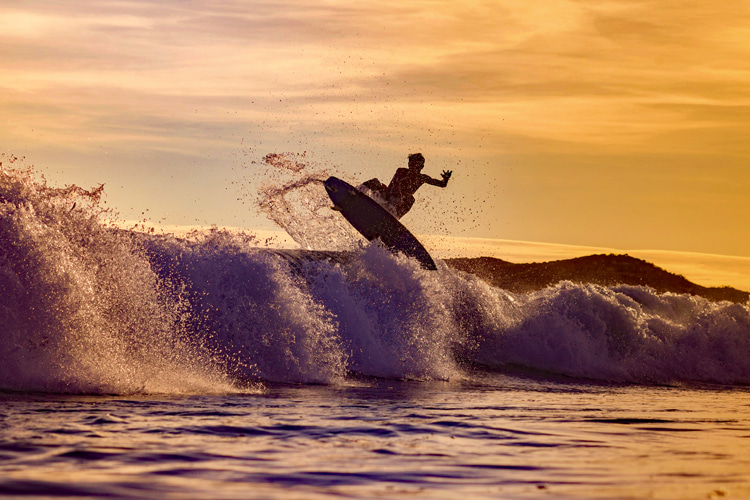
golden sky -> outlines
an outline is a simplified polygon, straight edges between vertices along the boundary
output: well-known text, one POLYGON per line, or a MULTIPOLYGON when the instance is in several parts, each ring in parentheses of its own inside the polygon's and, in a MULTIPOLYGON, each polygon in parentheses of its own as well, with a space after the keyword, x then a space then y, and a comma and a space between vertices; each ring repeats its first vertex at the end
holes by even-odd
POLYGON ((745 1, 384 1, 108 1, 43 0, 32 2, 4 2, 0 7, 0 148, 33 164, 55 184, 105 185, 108 203, 128 219, 146 215, 169 224, 214 224, 267 229, 272 225, 253 209, 247 194, 264 181, 251 162, 273 152, 302 153, 352 179, 389 178, 411 152, 421 151, 427 159, 425 172, 435 177, 445 168, 455 170, 449 189, 421 188, 415 208, 402 221, 415 232, 626 249, 669 250, 750 256, 750 5, 745 1))

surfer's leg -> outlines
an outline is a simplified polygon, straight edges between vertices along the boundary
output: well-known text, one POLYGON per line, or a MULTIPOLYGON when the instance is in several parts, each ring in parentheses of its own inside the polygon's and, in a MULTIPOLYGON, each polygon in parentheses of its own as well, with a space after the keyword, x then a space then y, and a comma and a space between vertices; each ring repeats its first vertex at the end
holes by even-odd
POLYGON ((415 202, 415 198, 410 195, 406 197, 401 199, 396 205, 396 217, 399 219, 405 215, 412 207, 415 202))

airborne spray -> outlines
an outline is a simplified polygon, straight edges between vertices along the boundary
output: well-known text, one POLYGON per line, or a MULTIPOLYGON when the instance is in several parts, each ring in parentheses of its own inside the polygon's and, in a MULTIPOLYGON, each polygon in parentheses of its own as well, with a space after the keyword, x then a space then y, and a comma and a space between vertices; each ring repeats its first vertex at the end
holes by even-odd
POLYGON ((258 205, 265 215, 287 232, 304 250, 351 250, 362 238, 337 214, 331 210, 331 202, 323 187, 323 182, 331 175, 332 167, 323 167, 307 159, 305 154, 282 153, 266 155, 263 159, 264 178, 269 180, 259 190, 258 205))
POLYGON ((181 326, 181 320, 189 313, 178 297, 166 293, 143 252, 128 232, 105 226, 101 221, 108 213, 99 205, 104 186, 89 191, 72 185, 60 190, 48 187, 43 179, 35 180, 32 168, 10 169, 0 165, 0 325, 0 387, 6 389, 80 393, 209 392, 228 390, 229 386, 217 370, 218 360, 190 340, 181 326))

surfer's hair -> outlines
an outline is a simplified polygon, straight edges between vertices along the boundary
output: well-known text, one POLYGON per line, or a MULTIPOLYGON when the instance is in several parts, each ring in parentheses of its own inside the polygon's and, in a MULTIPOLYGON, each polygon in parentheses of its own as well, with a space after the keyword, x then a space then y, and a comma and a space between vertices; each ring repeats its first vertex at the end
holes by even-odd
POLYGON ((416 161, 424 161, 424 158, 422 154, 420 153, 416 153, 408 155, 408 160, 409 162, 416 161))

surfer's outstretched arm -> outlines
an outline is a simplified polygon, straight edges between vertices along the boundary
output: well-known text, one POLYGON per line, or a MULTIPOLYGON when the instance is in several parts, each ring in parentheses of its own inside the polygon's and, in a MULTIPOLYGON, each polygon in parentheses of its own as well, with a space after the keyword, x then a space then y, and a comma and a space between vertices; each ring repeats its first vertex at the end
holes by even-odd
POLYGON ((423 182, 435 186, 442 187, 446 187, 450 178, 452 174, 452 171, 443 171, 441 175, 443 180, 434 179, 426 175, 422 174, 423 182))

